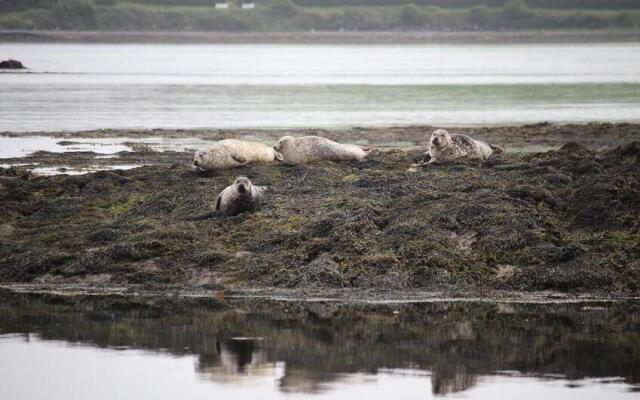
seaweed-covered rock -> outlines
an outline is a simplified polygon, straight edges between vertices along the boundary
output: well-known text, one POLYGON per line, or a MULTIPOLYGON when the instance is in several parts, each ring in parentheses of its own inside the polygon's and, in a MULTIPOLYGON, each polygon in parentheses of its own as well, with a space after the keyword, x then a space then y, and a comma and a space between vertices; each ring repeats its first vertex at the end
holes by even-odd
POLYGON ((638 231, 640 227, 640 174, 638 141, 610 150, 596 151, 571 143, 556 151, 528 154, 503 154, 498 162, 427 166, 414 173, 406 172, 417 152, 388 151, 373 156, 365 162, 322 162, 296 166, 253 165, 214 174, 196 174, 186 165, 157 165, 125 171, 25 179, 17 171, 0 171, 0 176, 8 179, 0 194, 0 210, 8 227, 0 238, 0 281, 26 282, 50 275, 61 279, 108 275, 111 283, 130 283, 196 285, 206 281, 229 288, 270 287, 309 289, 355 288, 361 290, 414 289, 463 291, 469 289, 555 290, 581 290, 629 293, 640 286, 638 231), (271 187, 260 212, 228 218, 212 213, 214 196, 237 175, 247 175, 257 184, 271 187))

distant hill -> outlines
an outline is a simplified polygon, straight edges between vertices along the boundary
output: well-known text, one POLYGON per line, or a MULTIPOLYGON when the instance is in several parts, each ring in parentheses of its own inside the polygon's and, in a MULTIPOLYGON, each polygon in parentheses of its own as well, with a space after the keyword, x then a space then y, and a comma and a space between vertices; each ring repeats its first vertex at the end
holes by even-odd
POLYGON ((229 1, 227 8, 216 7, 214 3, 223 3, 223 0, 0 0, 0 30, 85 30, 108 31, 220 31, 286 32, 293 31, 467 31, 585 29, 632 29, 640 27, 640 0, 416 0, 410 2, 403 0, 267 0, 229 1), (255 7, 240 8, 241 3, 253 3, 255 7))

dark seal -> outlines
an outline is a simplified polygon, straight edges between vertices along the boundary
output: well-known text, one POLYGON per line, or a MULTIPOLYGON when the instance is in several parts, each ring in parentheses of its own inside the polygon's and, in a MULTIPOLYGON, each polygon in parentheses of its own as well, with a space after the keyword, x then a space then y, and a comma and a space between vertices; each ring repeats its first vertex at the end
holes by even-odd
POLYGON ((247 212, 254 212, 260 210, 262 205, 262 194, 267 188, 252 185, 251 181, 246 177, 241 176, 236 179, 233 184, 225 188, 217 197, 215 207, 216 211, 228 216, 233 216, 247 212))

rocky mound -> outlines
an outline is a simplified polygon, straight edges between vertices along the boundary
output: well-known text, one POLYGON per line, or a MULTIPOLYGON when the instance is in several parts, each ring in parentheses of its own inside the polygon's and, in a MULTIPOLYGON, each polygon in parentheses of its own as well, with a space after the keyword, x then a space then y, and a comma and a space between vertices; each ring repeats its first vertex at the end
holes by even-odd
POLYGON ((640 279, 640 141, 599 153, 571 143, 556 151, 521 155, 505 154, 478 165, 474 163, 427 167, 416 173, 405 172, 418 152, 388 151, 361 163, 317 163, 303 166, 255 165, 213 175, 197 174, 185 165, 145 167, 128 171, 102 172, 79 176, 32 177, 15 170, 1 170, 0 191, 0 280, 6 282, 96 282, 107 285, 134 283, 232 288, 244 287, 393 289, 458 290, 476 289, 547 290, 627 294, 638 290, 640 279), (239 175, 247 175, 255 184, 271 186, 262 211, 228 218, 211 214, 217 193, 239 175))

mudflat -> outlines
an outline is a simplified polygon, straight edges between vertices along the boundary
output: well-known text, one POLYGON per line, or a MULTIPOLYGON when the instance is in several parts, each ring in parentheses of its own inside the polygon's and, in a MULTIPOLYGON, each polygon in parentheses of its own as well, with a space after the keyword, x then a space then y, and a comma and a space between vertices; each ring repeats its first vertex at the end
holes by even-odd
MULTIPOLYGON (((148 164, 137 169, 41 177, 20 166, 0 169, 0 280, 3 286, 26 290, 71 292, 75 290, 197 294, 228 293, 291 297, 336 297, 416 300, 434 298, 616 298, 637 296, 640 280, 640 125, 635 124, 541 125, 452 130, 506 146, 507 151, 483 163, 471 162, 424 167, 414 174, 407 171, 430 132, 430 127, 286 131, 287 135, 317 134, 344 142, 365 143, 378 146, 382 151, 362 162, 323 162, 295 166, 259 164, 205 175, 190 168, 192 152, 157 152, 140 145, 114 159, 99 159, 112 164, 137 162, 148 164), (255 184, 269 186, 261 212, 229 217, 213 214, 213 200, 238 175, 248 176, 255 184)), ((232 130, 156 131, 103 131, 56 134, 63 140, 86 137, 161 137, 194 136, 211 140, 234 137, 272 142, 285 131, 232 130)), ((95 153, 37 153, 18 159, 3 159, 4 163, 84 164, 94 159, 95 153)))

